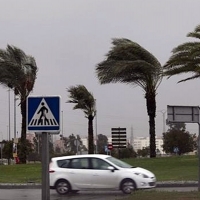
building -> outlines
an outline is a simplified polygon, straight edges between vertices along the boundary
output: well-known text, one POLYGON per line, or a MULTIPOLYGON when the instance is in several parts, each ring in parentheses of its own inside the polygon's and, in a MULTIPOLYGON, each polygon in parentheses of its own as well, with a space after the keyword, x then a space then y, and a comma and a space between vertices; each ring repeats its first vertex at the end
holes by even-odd
POLYGON ((85 138, 81 138, 82 143, 88 150, 88 138, 86 136, 85 138))
MULTIPOLYGON (((144 148, 149 147, 150 142, 150 138, 148 137, 136 137, 135 139, 134 137, 133 143, 133 147, 136 152, 139 150, 143 149, 144 148)), ((164 154, 163 147, 162 148, 163 144, 163 139, 160 137, 156 137, 156 148, 157 152, 161 153, 159 154, 164 154)))

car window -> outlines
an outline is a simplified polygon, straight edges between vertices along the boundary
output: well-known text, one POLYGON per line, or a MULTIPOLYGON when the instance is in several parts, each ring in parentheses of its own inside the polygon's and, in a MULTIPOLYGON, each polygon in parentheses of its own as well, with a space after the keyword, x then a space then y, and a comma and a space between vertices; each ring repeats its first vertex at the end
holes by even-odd
POLYGON ((66 159, 62 159, 64 160, 58 160, 57 163, 60 168, 69 168, 69 166, 70 160, 66 159))
POLYGON ((72 159, 71 162, 71 168, 78 169, 89 169, 89 162, 87 158, 74 158, 76 159, 72 159))
POLYGON ((111 166, 110 164, 103 160, 98 158, 91 158, 92 168, 95 169, 104 170, 108 170, 108 167, 111 166))
POLYGON ((106 159, 118 166, 122 168, 133 168, 133 166, 129 165, 129 164, 122 161, 116 158, 112 157, 110 157, 106 158, 106 159))

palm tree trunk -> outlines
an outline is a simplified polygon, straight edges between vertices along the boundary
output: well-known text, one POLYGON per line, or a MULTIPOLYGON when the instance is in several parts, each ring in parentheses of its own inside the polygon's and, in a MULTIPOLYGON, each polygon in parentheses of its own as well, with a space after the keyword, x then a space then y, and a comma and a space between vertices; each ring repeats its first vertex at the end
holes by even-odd
POLYGON ((93 129, 93 118, 95 118, 91 115, 89 115, 88 120, 88 154, 94 154, 94 144, 93 129))
POLYGON ((146 94, 147 111, 148 112, 149 120, 149 128, 150 144, 150 156, 151 158, 156 157, 156 148, 155 135, 156 137, 155 130, 155 122, 156 108, 155 91, 147 93, 146 94))
POLYGON ((26 161, 26 156, 27 152, 26 143, 26 98, 25 100, 21 100, 21 107, 22 121, 21 136, 21 146, 19 150, 19 155, 20 163, 24 163, 25 165, 26 161))

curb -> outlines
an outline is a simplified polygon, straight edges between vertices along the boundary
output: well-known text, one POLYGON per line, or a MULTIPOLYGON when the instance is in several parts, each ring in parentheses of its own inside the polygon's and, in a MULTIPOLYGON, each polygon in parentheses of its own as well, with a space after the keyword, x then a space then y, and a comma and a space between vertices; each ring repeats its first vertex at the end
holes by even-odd
POLYGON ((33 183, 0 183, 0 189, 39 189, 41 188, 41 184, 33 183))
MULTIPOLYGON (((41 184, 37 183, 0 183, 0 189, 41 189, 41 184)), ((198 181, 179 181, 175 182, 171 181, 165 181, 163 182, 157 182, 157 183, 156 187, 158 188, 169 187, 198 187, 198 181)))

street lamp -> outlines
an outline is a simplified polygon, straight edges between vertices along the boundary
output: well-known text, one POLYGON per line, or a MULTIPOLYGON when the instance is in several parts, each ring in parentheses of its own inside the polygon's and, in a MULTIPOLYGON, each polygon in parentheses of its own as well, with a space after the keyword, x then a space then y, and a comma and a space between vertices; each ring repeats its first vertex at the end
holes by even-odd
POLYGON ((14 140, 16 140, 16 132, 17 134, 16 129, 16 102, 18 99, 15 94, 14 92, 14 140))
POLYGON ((95 124, 96 132, 96 155, 98 152, 98 148, 97 144, 98 140, 97 127, 97 103, 96 102, 97 102, 95 98, 95 121, 96 125, 95 124))
POLYGON ((63 126, 63 111, 61 111, 62 113, 62 137, 64 133, 63 126))
POLYGON ((9 117, 9 121, 8 124, 9 122, 8 129, 8 139, 10 142, 10 135, 11 137, 10 132, 10 89, 8 89, 8 108, 9 114, 8 119, 9 117))

